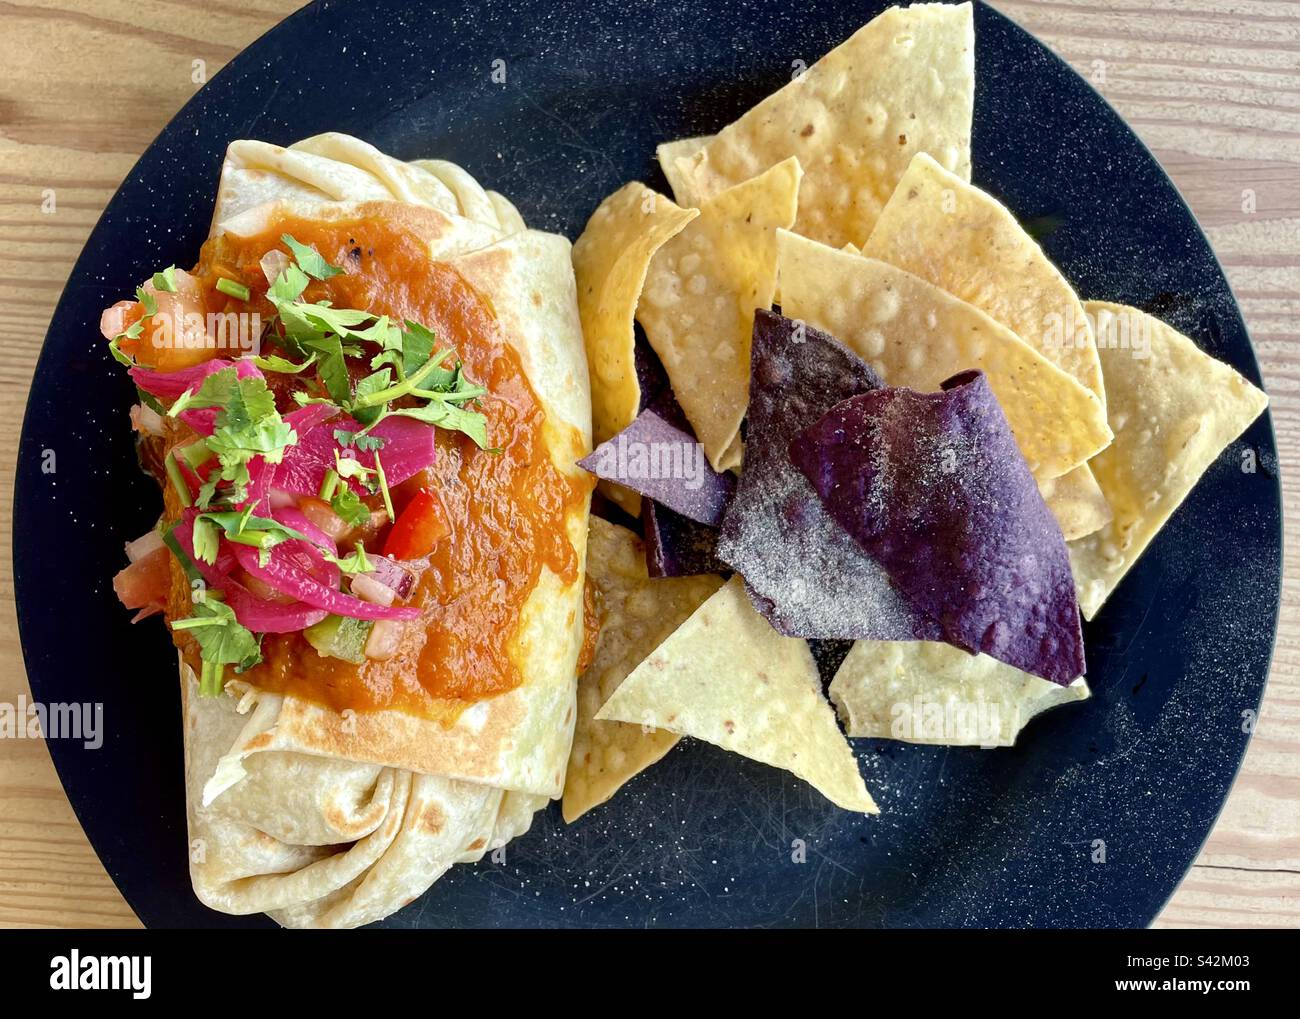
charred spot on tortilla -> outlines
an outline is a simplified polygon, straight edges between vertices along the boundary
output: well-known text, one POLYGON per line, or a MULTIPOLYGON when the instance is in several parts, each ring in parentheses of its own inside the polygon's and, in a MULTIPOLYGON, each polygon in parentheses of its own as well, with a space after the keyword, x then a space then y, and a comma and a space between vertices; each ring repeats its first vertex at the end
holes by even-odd
POLYGON ((758 310, 754 322, 746 457, 735 493, 722 521, 717 556, 745 578, 746 590, 758 611, 783 635, 812 638, 939 639, 938 627, 913 609, 891 585, 885 573, 826 512, 807 480, 789 460, 789 441, 843 399, 879 388, 881 383, 871 367, 827 333, 775 313, 758 310))
POLYGON ((1040 495, 983 372, 965 372, 946 381, 940 393, 922 393, 902 387, 883 388, 842 401, 791 441, 789 452, 794 463, 809 481, 829 514, 860 544, 916 609, 940 625, 945 640, 969 652, 979 652, 1064 686, 1084 673, 1083 639, 1069 559, 1060 529, 1040 495))

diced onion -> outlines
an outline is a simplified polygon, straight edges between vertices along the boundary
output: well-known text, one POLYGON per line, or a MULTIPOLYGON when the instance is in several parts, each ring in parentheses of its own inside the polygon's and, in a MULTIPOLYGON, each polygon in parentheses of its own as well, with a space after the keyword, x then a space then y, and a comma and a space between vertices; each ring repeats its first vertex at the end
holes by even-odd
POLYGON ((133 428, 140 433, 161 437, 164 433, 164 423, 162 418, 154 409, 143 404, 136 404, 131 407, 130 417, 133 428))
POLYGON ((386 660, 394 656, 399 648, 405 624, 397 621, 384 619, 375 622, 366 643, 364 653, 367 658, 378 660, 386 660))
POLYGON ((285 253, 275 248, 266 252, 258 262, 268 284, 273 284, 278 277, 290 264, 290 257, 285 253))
POLYGON ((126 555, 131 563, 137 562, 156 550, 165 547, 162 538, 157 530, 150 530, 140 537, 125 544, 126 555))
POLYGON ((379 581, 365 574, 357 574, 352 577, 350 585, 352 593, 363 600, 382 605, 391 605, 397 595, 393 590, 379 581))

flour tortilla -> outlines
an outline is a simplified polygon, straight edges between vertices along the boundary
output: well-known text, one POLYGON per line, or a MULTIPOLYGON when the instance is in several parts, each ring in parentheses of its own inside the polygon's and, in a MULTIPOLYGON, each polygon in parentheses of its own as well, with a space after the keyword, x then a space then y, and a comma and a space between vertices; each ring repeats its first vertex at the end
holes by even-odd
POLYGON ((673 391, 714 469, 720 472, 740 464, 740 426, 745 414, 749 387, 750 343, 755 309, 769 309, 774 297, 777 268, 776 230, 794 223, 802 172, 797 160, 790 158, 704 202, 698 217, 659 249, 652 260, 636 313, 672 384, 673 391))
POLYGON ((876 814, 877 810, 863 783, 854 753, 836 724, 833 711, 822 695, 818 671, 806 641, 779 636, 751 605, 738 575, 709 598, 618 686, 596 717, 702 738, 732 752, 792 772, 843 809, 876 814))
POLYGON ((850 736, 896 739, 906 742, 966 746, 1011 746, 1030 719, 1057 705, 1086 699, 1090 693, 1083 677, 1064 687, 1021 671, 982 654, 972 655, 943 642, 855 642, 831 683, 829 693, 850 736))
POLYGON ((794 155, 807 173, 794 231, 835 247, 865 240, 913 154, 926 151, 966 181, 970 175, 970 138, 974 91, 974 34, 971 4, 927 4, 890 8, 719 133, 694 156, 676 161, 688 194, 704 201, 794 155))
POLYGON ((610 799, 626 782, 664 756, 679 741, 676 733, 613 721, 597 721, 595 715, 627 676, 723 583, 717 575, 656 579, 648 576, 643 544, 632 531, 593 516, 588 547, 588 573, 598 590, 602 630, 592 663, 579 679, 577 721, 563 795, 563 817, 569 824, 589 810, 610 799))
MULTIPOLYGON (((219 698, 199 698, 191 670, 181 667, 186 713, 187 799, 192 839, 204 847, 190 867, 196 892, 205 903, 229 913, 267 911, 285 925, 347 927, 378 920, 419 895, 453 863, 477 859, 492 845, 526 830, 534 811, 561 793, 575 714, 576 662, 583 635, 582 574, 568 584, 545 568, 525 603, 511 650, 524 681, 516 690, 470 705, 448 702, 434 706, 449 724, 395 712, 337 713, 294 697, 257 690, 236 678, 219 698)), ((507 202, 479 201, 471 177, 439 167, 439 174, 378 156, 361 143, 337 138, 306 146, 334 154, 235 142, 225 168, 214 231, 257 231, 284 213, 311 218, 392 217, 425 239, 435 257, 447 263, 492 304, 502 337, 513 346, 546 414, 542 440, 558 471, 584 478, 575 461, 590 450, 590 397, 569 245, 562 237, 521 229, 507 202)), ((563 525, 580 563, 585 561, 588 512, 585 504, 570 512, 563 525)))
POLYGON ((783 314, 827 331, 862 357, 887 384, 934 392, 950 376, 975 367, 985 372, 1029 467, 1037 480, 1056 478, 1092 457, 1112 439, 1096 396, 1005 327, 974 307, 920 278, 884 262, 836 250, 782 230, 778 242, 783 314))
POLYGON ((1069 544, 1082 614, 1091 619, 1211 464, 1267 407, 1268 397, 1229 366, 1201 351, 1193 341, 1159 320, 1133 307, 1090 301, 1086 307, 1096 322, 1102 366, 1105 373, 1114 443, 1093 461, 1094 472, 1114 515, 1113 520, 1098 532, 1069 544))
POLYGON ((436 159, 407 163, 394 159, 359 139, 336 133, 324 133, 285 147, 254 140, 238 140, 227 146, 213 217, 213 234, 226 220, 266 202, 291 200, 314 204, 335 201, 396 201, 411 206, 427 207, 488 226, 499 236, 524 230, 522 218, 508 201, 493 192, 485 191, 472 176, 453 164, 436 159))

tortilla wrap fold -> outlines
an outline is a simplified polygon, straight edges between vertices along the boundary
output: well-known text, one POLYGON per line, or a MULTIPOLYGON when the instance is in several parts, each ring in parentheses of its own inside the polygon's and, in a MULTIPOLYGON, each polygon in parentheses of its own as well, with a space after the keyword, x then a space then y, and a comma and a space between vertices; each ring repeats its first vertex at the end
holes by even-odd
MULTIPOLYGON (((535 812, 561 793, 575 718, 576 664, 583 637, 583 571, 569 584, 545 567, 522 607, 511 655, 524 681, 508 693, 468 704, 443 700, 431 719, 394 711, 338 712, 290 695, 257 690, 236 677, 219 698, 200 698, 192 670, 181 664, 192 882, 198 897, 214 909, 240 914, 264 911, 286 927, 353 927, 378 920, 418 897, 454 863, 476 860, 527 829, 535 812)), ((222 175, 212 234, 257 232, 282 212, 305 218, 390 217, 425 240, 434 257, 449 264, 491 304, 500 332, 515 349, 546 417, 542 440, 559 472, 582 478, 575 461, 590 450, 590 395, 568 240, 525 228, 514 206, 480 187, 465 171, 439 160, 405 165, 345 135, 322 135, 286 149, 257 142, 233 142, 222 175)), ((588 509, 585 499, 564 518, 564 529, 580 564, 585 561, 588 509)))

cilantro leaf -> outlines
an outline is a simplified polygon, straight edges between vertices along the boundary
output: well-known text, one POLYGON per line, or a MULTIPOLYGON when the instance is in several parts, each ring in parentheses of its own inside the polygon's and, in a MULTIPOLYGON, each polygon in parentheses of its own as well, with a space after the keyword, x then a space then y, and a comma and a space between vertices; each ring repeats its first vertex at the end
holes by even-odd
POLYGON ((173 264, 160 272, 154 274, 152 278, 153 285, 156 290, 162 292, 175 293, 177 289, 175 280, 176 266, 173 264))
POLYGON ((281 236, 281 241, 289 247, 299 267, 308 275, 318 280, 324 280, 344 272, 341 268, 328 263, 315 249, 296 240, 292 235, 286 233, 281 236))
POLYGON ((156 299, 153 294, 141 287, 137 287, 135 292, 137 301, 141 303, 145 309, 145 313, 144 317, 147 318, 157 314, 157 304, 156 299))
POLYGON ((253 633, 239 623, 233 610, 228 605, 209 594, 194 604, 194 612, 190 617, 173 621, 172 629, 187 630, 199 645, 202 662, 200 693, 205 696, 218 696, 224 688, 224 665, 235 665, 242 671, 252 667, 262 660, 260 645, 253 633))
MULTIPOLYGON (((276 410, 274 396, 268 389, 264 379, 258 376, 240 378, 232 365, 209 375, 196 392, 188 390, 174 402, 167 414, 174 417, 184 410, 217 407, 214 432, 206 441, 208 447, 217 457, 220 465, 219 480, 232 483, 232 501, 244 500, 250 479, 248 464, 254 457, 261 456, 271 463, 279 463, 287 447, 297 442, 297 436, 276 410)), ((208 506, 215 493, 218 474, 214 472, 201 488, 199 504, 202 508, 208 506)))
POLYGON ((335 429, 333 433, 336 441, 344 448, 353 447, 362 451, 372 451, 381 450, 385 444, 385 440, 381 437, 367 434, 363 432, 354 432, 343 429, 335 429))
POLYGON ((337 557, 327 552, 323 553, 326 560, 335 564, 342 573, 353 575, 360 573, 372 572, 373 568, 368 559, 362 542, 358 541, 355 545, 355 552, 351 555, 344 557, 337 557))
POLYGON ((471 410, 446 402, 433 401, 420 407, 404 408, 389 411, 388 416, 403 416, 434 425, 449 431, 458 431, 464 433, 481 449, 489 450, 486 417, 480 412, 471 410))
POLYGON ((315 364, 318 355, 314 353, 301 363, 295 363, 276 355, 254 356, 251 360, 260 370, 286 374, 298 374, 315 364))
POLYGON ((359 526, 367 522, 370 517, 370 510, 356 493, 348 485, 341 485, 330 501, 331 509, 350 526, 359 526))

